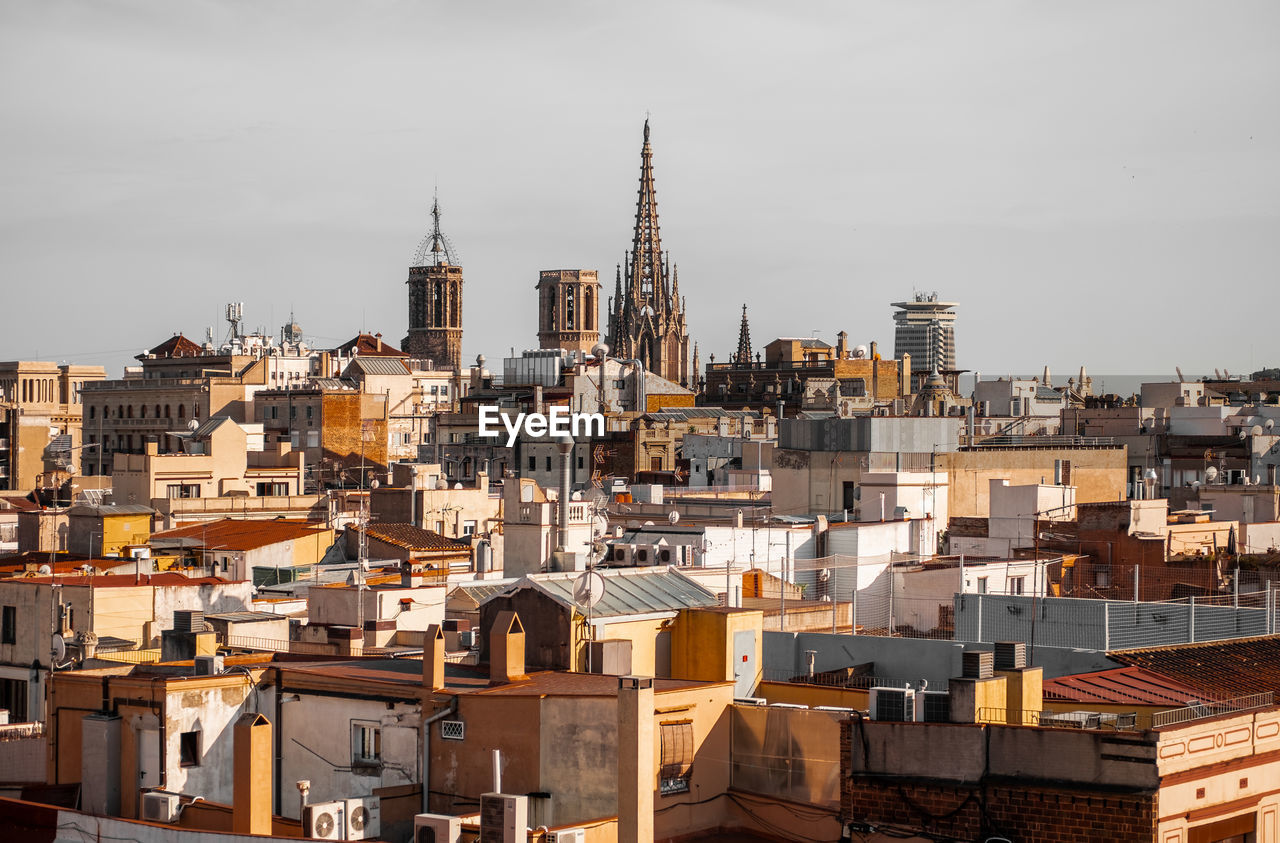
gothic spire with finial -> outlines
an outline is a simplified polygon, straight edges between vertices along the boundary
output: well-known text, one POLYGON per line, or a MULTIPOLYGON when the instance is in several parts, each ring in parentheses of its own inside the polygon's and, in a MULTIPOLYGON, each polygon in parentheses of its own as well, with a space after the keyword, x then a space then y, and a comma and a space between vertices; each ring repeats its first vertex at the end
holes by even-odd
POLYGON ((747 305, 744 303, 742 311, 742 315, 736 360, 739 365, 746 365, 750 363, 752 353, 748 320, 747 313, 747 305))
POLYGON ((657 310, 664 309, 668 295, 660 234, 648 119, 646 118, 642 151, 642 163, 632 250, 628 272, 628 283, 636 289, 634 296, 657 310))

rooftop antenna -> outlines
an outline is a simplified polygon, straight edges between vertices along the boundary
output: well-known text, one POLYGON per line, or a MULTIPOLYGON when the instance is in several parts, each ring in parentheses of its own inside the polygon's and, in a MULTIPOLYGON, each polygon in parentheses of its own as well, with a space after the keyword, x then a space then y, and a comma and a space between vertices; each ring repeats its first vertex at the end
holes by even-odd
POLYGON ((228 341, 233 341, 241 338, 242 334, 243 310, 243 302, 228 303, 225 307, 225 319, 229 324, 228 341))

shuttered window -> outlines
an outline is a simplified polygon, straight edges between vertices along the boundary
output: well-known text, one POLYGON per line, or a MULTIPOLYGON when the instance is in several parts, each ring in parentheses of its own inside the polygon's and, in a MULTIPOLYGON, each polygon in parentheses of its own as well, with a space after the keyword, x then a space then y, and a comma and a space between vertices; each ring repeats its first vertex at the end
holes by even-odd
POLYGON ((661 756, 660 761, 660 793, 667 794, 688 792, 694 753, 693 729, 691 720, 660 723, 661 756))

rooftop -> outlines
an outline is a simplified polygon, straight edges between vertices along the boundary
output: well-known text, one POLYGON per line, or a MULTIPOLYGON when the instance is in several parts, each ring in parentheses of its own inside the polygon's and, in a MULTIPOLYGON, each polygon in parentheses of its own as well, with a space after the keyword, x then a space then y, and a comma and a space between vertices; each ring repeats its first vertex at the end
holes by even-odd
POLYGON ((1064 676, 1044 681, 1043 690, 1045 700, 1125 705, 1184 706, 1188 701, 1203 698, 1203 692, 1183 683, 1141 667, 1131 666, 1084 674, 1064 676))
MULTIPOLYGON (((714 606, 719 602, 717 596, 672 568, 662 568, 615 570, 597 570, 605 583, 604 594, 591 610, 594 617, 612 617, 676 611, 681 609, 714 606)), ((574 587, 582 572, 566 572, 530 575, 509 586, 500 593, 508 594, 525 587, 536 588, 563 605, 575 606, 574 587)))
POLYGON ((1280 692, 1280 636, 1262 636, 1223 641, 1108 652, 1108 657, 1127 665, 1143 667, 1194 688, 1202 695, 1215 698, 1247 695, 1265 691, 1280 692))
POLYGON ((377 523, 368 525, 366 532, 369 537, 409 550, 439 550, 470 551, 470 542, 448 538, 434 531, 423 529, 408 523, 377 523))
POLYGON ((179 528, 154 534, 152 538, 153 543, 164 543, 170 540, 194 540, 207 548, 237 551, 247 551, 277 543, 309 537, 326 528, 320 523, 295 520, 248 520, 228 518, 179 528))
POLYGON ((361 333, 334 350, 343 355, 370 355, 400 357, 409 357, 406 353, 383 340, 380 334, 372 335, 365 333, 361 333))

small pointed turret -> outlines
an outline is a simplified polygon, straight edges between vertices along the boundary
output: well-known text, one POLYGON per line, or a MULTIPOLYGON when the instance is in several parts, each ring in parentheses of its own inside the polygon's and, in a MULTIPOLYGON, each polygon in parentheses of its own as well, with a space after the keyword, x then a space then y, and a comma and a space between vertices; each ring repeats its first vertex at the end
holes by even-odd
POLYGON ((744 302, 742 314, 737 352, 735 356, 735 362, 739 365, 750 365, 752 354, 748 319, 747 314, 747 306, 744 302))

